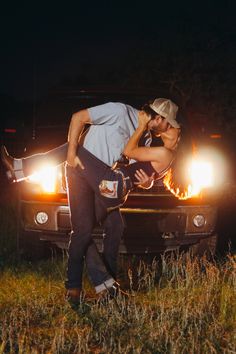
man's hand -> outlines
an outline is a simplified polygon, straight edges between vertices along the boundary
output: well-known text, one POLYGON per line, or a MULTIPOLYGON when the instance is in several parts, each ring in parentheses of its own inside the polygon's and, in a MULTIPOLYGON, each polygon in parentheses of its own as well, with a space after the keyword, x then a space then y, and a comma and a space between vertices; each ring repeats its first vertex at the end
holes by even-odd
POLYGON ((144 189, 148 189, 152 187, 154 181, 155 173, 155 172, 149 177, 141 168, 140 170, 136 170, 135 174, 136 180, 137 178, 138 182, 134 182, 134 184, 139 186, 140 187, 144 189))
POLYGON ((69 153, 67 157, 67 162, 69 166, 76 168, 78 166, 82 169, 84 169, 84 167, 81 161, 77 155, 69 156, 69 153))
POLYGON ((68 143, 67 162, 69 166, 75 167, 79 166, 82 170, 84 167, 80 160, 77 156, 77 151, 78 143, 80 139, 81 135, 84 130, 86 124, 92 124, 91 119, 89 113, 87 109, 84 109, 73 114, 71 120, 69 128, 68 137, 68 143))

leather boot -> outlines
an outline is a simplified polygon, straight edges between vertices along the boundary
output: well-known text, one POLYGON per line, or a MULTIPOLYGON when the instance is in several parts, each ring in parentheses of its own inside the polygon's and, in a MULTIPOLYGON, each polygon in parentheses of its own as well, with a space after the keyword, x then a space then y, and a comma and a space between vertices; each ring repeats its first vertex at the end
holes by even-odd
POLYGON ((96 301, 96 297, 92 294, 85 293, 84 291, 79 288, 71 288, 66 290, 65 298, 70 304, 74 305, 78 305, 82 303, 87 303, 87 304, 91 303, 91 304, 95 302, 96 301))
POLYGON ((121 289, 119 283, 115 282, 112 286, 102 291, 98 294, 98 297, 97 302, 101 304, 106 305, 110 300, 118 298, 122 298, 127 300, 130 298, 130 294, 121 289))
POLYGON ((77 305, 81 303, 82 301, 82 290, 79 288, 69 288, 71 289, 67 289, 66 292, 65 297, 67 301, 75 305, 77 305))
POLYGON ((12 182, 16 181, 15 172, 13 166, 14 157, 10 156, 5 146, 1 146, 1 158, 2 162, 4 165, 7 171, 6 172, 7 178, 12 182))

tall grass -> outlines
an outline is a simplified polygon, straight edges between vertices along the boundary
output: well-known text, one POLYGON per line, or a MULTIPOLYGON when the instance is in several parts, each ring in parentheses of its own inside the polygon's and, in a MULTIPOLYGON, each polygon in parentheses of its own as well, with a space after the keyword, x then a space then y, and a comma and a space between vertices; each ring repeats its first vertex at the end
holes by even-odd
MULTIPOLYGON (((235 335, 236 305, 235 300, 236 272, 236 258, 230 254, 225 261, 220 263, 203 259, 192 258, 189 254, 179 256, 169 255, 162 256, 161 262, 153 261, 149 266, 141 260, 135 270, 127 269, 127 278, 129 282, 130 299, 126 300, 120 298, 113 300, 106 306, 84 303, 74 310, 64 299, 64 279, 66 259, 53 259, 35 264, 23 264, 3 270, 0 275, 0 353, 177 353, 235 353, 236 349, 235 335), (134 276, 138 282, 134 285, 134 276)), ((92 290, 85 276, 85 288, 88 292, 92 290)))
POLYGON ((1 194, 0 209, 0 267, 7 261, 5 260, 11 261, 16 260, 17 252, 17 247, 18 247, 17 243, 18 221, 19 223, 18 216, 18 202, 17 198, 12 198, 12 195, 8 195, 8 190, 4 190, 1 194), (7 198, 7 200, 3 199, 7 198))
MULTIPOLYGON (((16 261, 17 235, 17 203, 14 193, 12 199, 7 198, 7 204, 1 201, 0 222, 0 354, 11 353, 51 353, 136 353, 236 353, 236 304, 235 300, 236 278, 236 257, 231 254, 221 261, 194 258, 189 254, 167 254, 150 262, 133 260, 120 262, 120 273, 123 281, 132 296, 128 301, 120 298, 104 306, 94 303, 82 303, 77 309, 71 308, 64 298, 64 280, 67 257, 59 258, 53 257, 49 260, 36 263, 20 263, 16 261)), ((91 287, 85 274, 85 291, 92 292, 91 287)))

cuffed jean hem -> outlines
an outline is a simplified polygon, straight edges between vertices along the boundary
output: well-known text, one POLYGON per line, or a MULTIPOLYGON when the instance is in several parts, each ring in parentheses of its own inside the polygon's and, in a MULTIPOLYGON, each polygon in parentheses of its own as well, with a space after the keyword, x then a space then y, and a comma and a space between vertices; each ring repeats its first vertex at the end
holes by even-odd
POLYGON ((95 286, 95 290, 97 294, 104 290, 106 290, 108 288, 112 287, 112 286, 116 281, 112 278, 110 278, 99 285, 95 286))
POLYGON ((23 170, 23 166, 22 159, 15 159, 14 157, 13 164, 13 169, 16 170, 23 170))
POLYGON ((25 179, 25 174, 24 176, 23 170, 14 170, 15 175, 17 182, 21 181, 21 180, 25 179))

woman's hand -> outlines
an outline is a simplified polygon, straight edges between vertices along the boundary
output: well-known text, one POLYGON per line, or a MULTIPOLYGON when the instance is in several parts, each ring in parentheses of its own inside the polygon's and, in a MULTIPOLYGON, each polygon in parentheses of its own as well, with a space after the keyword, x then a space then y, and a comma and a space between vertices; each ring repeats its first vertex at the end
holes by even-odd
POLYGON ((145 170, 140 169, 135 171, 135 176, 138 181, 139 182, 134 182, 134 184, 139 186, 140 187, 144 189, 148 189, 152 187, 154 181, 155 173, 155 171, 150 177, 143 171, 145 170))
POLYGON ((150 116, 147 115, 144 111, 140 111, 138 115, 138 128, 141 128, 143 131, 147 129, 148 122, 150 121, 150 116))

